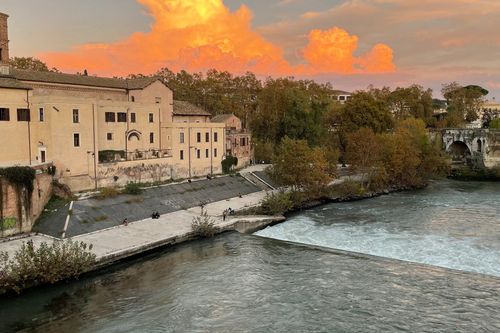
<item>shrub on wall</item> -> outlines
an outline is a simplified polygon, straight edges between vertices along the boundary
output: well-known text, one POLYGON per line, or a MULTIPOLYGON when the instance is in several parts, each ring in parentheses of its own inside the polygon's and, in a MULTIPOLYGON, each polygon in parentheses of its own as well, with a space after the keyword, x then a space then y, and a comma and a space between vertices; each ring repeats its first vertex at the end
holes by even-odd
POLYGON ((229 155, 221 162, 222 166, 223 173, 227 174, 230 173, 233 167, 237 166, 238 162, 238 158, 233 156, 229 155))
POLYGON ((98 152, 98 157, 99 163, 107 163, 115 161, 117 156, 119 156, 120 160, 125 158, 125 151, 121 150, 104 150, 98 152))
POLYGON ((35 178, 36 174, 35 170, 29 167, 23 167, 15 166, 17 167, 12 167, 0 169, 0 176, 4 177, 8 181, 14 185, 19 187, 23 187, 31 194, 34 188, 33 186, 33 182, 35 178))

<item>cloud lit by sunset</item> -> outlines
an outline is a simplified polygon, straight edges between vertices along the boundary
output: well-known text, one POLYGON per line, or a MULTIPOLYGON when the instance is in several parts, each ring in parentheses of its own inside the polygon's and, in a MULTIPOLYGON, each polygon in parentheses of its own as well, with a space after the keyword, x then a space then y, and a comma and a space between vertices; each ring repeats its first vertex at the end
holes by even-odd
POLYGON ((394 72, 393 50, 385 44, 378 44, 364 54, 356 54, 358 46, 358 37, 340 28, 335 27, 328 30, 314 30, 309 33, 308 44, 301 50, 296 51, 303 53, 302 65, 291 64, 285 57, 283 48, 276 44, 268 41, 251 28, 252 12, 244 5, 233 12, 220 0, 136 0, 148 10, 154 21, 149 32, 141 33, 137 32, 122 40, 107 44, 89 44, 76 46, 69 52, 46 53, 40 56, 47 63, 64 71, 71 72, 81 71, 87 68, 90 72, 102 75, 126 75, 130 73, 152 73, 165 66, 175 71, 183 69, 191 71, 202 71, 212 68, 239 73, 250 71, 263 75, 292 75, 326 73, 346 74, 381 73, 394 72))

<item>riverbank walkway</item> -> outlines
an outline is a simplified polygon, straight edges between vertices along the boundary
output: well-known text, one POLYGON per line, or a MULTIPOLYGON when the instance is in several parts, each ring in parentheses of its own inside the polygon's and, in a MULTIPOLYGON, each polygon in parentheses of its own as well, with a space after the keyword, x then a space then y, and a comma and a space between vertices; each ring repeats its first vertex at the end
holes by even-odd
MULTIPOLYGON (((200 206, 161 215, 159 219, 147 219, 113 227, 69 238, 74 241, 83 242, 94 245, 92 251, 96 254, 98 264, 105 264, 131 256, 157 247, 176 244, 193 238, 191 226, 194 217, 202 215, 200 206)), ((209 204, 203 208, 214 221, 216 226, 223 231, 236 230, 241 224, 264 225, 283 220, 283 217, 256 216, 228 216, 224 222, 221 213, 230 207, 234 210, 238 210, 259 205, 266 194, 266 190, 209 204)), ((47 235, 37 234, 0 243, 0 251, 6 251, 11 256, 21 247, 22 243, 30 240, 38 247, 42 242, 50 243, 61 240, 47 235)))
POLYGON ((258 206, 262 200, 271 190, 263 182, 257 183, 244 176, 253 175, 259 179, 264 176, 264 168, 268 166, 257 165, 243 170, 242 176, 226 177, 167 185, 155 188, 147 189, 143 195, 131 199, 141 199, 134 202, 126 202, 133 196, 122 196, 106 200, 86 199, 76 201, 69 207, 63 207, 47 219, 30 235, 9 239, 0 239, 0 252, 5 251, 11 258, 23 243, 31 240, 37 248, 43 241, 49 244, 61 240, 59 231, 65 223, 66 239, 91 244, 96 255, 98 264, 105 264, 152 249, 162 246, 176 244, 194 238, 191 225, 194 218, 201 215, 203 209, 212 219, 221 232, 233 230, 243 231, 272 223, 285 218, 264 216, 229 216, 223 221, 222 212, 229 208, 237 211, 243 209, 258 206), (108 214, 114 217, 106 221, 92 220, 96 214, 108 214), (160 219, 151 219, 152 211, 159 211, 160 219), (128 221, 127 225, 121 224, 125 216, 128 221))

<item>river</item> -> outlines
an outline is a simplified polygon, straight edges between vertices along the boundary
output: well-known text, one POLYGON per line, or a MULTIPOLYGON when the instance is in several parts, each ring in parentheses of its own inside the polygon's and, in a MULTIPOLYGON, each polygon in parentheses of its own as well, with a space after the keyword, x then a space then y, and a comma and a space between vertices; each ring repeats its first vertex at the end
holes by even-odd
POLYGON ((18 297, 0 299, 0 332, 320 332, 500 332, 500 211, 500 183, 467 183, 439 181, 422 191, 399 193, 360 202, 325 205, 293 216, 285 223, 259 231, 256 235, 224 234, 212 239, 183 244, 149 256, 119 265, 81 280, 31 291, 18 297))

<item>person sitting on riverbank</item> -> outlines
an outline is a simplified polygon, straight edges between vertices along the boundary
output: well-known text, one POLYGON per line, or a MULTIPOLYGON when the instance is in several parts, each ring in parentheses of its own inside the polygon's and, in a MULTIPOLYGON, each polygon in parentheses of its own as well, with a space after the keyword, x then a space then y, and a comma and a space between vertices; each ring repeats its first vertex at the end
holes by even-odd
POLYGON ((158 211, 154 211, 156 212, 153 212, 152 217, 152 219, 159 219, 160 217, 160 215, 158 211))
POLYGON ((129 219, 125 218, 122 223, 124 226, 128 226, 128 220, 129 219))

